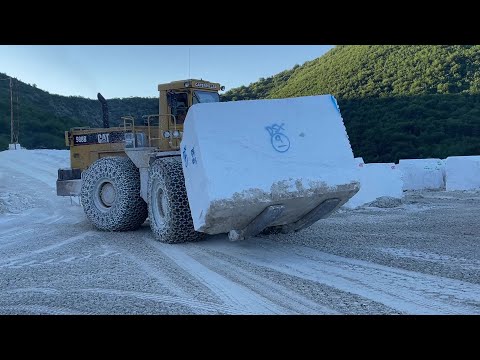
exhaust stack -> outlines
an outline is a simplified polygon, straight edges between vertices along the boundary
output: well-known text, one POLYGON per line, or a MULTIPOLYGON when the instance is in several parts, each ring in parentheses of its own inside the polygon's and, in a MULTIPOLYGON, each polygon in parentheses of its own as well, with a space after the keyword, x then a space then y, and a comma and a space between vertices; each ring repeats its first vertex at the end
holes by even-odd
POLYGON ((103 120, 103 127, 105 128, 109 128, 109 119, 108 106, 105 98, 99 93, 97 95, 98 100, 100 101, 102 106, 103 120))

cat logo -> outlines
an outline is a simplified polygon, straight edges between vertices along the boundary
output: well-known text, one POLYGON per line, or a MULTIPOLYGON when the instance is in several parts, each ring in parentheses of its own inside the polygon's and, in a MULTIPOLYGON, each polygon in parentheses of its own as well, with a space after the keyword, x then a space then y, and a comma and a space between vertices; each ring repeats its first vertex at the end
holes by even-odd
POLYGON ((106 133, 108 134, 98 134, 98 143, 109 143, 109 135, 111 134, 106 133))

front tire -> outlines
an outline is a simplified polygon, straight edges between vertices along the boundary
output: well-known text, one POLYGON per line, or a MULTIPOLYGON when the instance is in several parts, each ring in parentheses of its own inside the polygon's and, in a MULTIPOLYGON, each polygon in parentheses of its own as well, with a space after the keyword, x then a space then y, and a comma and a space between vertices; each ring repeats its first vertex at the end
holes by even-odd
POLYGON ((138 229, 146 219, 148 214, 146 204, 140 196, 140 178, 139 171, 130 159, 126 157, 105 157, 94 162, 82 175, 82 179, 81 200, 86 216, 94 226, 101 230, 112 231, 126 231, 138 229))
POLYGON ((177 156, 157 159, 151 166, 149 171, 148 192, 148 214, 152 231, 156 240, 166 243, 180 243, 190 241, 197 241, 204 238, 205 234, 195 231, 187 196, 186 191, 181 159, 177 156))

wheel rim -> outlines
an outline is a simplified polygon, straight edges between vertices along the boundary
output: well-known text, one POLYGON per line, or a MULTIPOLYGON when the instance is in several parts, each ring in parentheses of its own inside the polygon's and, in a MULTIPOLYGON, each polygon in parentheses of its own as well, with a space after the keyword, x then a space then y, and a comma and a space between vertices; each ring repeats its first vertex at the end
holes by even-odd
POLYGON ((115 191, 114 186, 110 183, 105 183, 102 187, 100 197, 102 201, 107 207, 111 207, 113 204, 115 200, 115 191))
POLYGON ((115 200, 116 196, 115 187, 110 181, 109 179, 100 179, 96 184, 94 194, 95 194, 94 199, 95 206, 100 210, 104 212, 109 211, 111 207, 115 204, 115 200))
POLYGON ((153 188, 154 190, 152 196, 152 206, 154 221, 158 227, 163 227, 165 223, 165 218, 166 210, 168 207, 167 198, 159 182, 155 181, 153 188))

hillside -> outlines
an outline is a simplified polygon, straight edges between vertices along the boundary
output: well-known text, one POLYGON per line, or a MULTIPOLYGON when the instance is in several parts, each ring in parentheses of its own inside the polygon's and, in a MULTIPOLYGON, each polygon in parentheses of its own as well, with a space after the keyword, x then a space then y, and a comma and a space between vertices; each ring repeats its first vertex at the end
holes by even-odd
POLYGON ((366 162, 396 161, 400 158, 446 157, 450 155, 465 155, 480 154, 480 46, 358 46, 338 46, 319 58, 274 76, 243 87, 230 90, 223 96, 224 100, 237 100, 261 98, 278 98, 331 93, 337 97, 355 155, 363 157, 366 162))
MULTIPOLYGON (((20 145, 29 148, 40 148, 65 149, 64 136, 64 131, 74 126, 101 126, 102 122, 101 104, 97 101, 76 96, 63 96, 52 94, 15 79, 14 84, 14 118, 20 117, 20 145), (18 108, 16 103, 18 93, 18 108)), ((158 99, 134 97, 121 99, 108 99, 108 94, 102 94, 107 98, 110 114, 110 121, 112 125, 118 125, 123 115, 132 115, 138 118, 146 114, 158 113, 158 99)), ((0 81, 0 150, 7 148, 10 140, 10 97, 8 81, 0 81)), ((0 73, 0 79, 7 78, 6 74, 0 73)))

